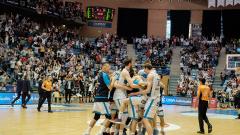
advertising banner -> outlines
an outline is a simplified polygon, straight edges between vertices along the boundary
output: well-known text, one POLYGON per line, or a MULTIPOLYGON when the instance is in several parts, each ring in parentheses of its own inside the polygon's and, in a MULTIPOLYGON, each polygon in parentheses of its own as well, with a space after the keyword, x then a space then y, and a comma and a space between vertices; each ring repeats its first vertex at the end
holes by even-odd
POLYGON ((192 98, 184 97, 170 96, 163 96, 162 101, 163 104, 170 105, 180 105, 187 106, 191 106, 192 102, 192 98))
MULTIPOLYGON (((0 93, 0 105, 10 105, 13 100, 17 95, 17 93, 0 93)), ((31 96, 31 98, 29 102, 27 103, 30 104, 37 104, 38 102, 39 97, 38 93, 32 93, 31 96)), ((22 104, 22 102, 21 98, 14 103, 18 105, 22 104)))
POLYGON ((212 7, 216 7, 216 0, 208 0, 208 8, 212 7))
MULTIPOLYGON (((217 108, 217 106, 218 102, 216 98, 211 98, 209 101, 209 108, 217 108)), ((198 101, 197 97, 194 97, 192 101, 192 106, 193 108, 197 108, 198 106, 198 101)))

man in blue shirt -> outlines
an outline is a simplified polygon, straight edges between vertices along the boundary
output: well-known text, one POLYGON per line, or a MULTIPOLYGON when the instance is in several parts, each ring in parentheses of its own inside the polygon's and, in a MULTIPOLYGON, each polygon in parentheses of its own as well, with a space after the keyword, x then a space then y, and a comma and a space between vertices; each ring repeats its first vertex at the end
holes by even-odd
POLYGON ((108 127, 110 123, 111 122, 107 121, 111 119, 110 109, 109 98, 108 100, 109 91, 112 90, 114 82, 115 81, 111 81, 109 74, 111 67, 108 63, 104 63, 102 67, 102 71, 99 73, 98 80, 99 85, 97 91, 96 89, 96 93, 94 101, 93 109, 94 117, 91 121, 87 130, 84 135, 90 135, 91 130, 94 126, 97 121, 100 117, 101 115, 105 115, 106 119, 108 119, 106 122, 104 127, 108 127))

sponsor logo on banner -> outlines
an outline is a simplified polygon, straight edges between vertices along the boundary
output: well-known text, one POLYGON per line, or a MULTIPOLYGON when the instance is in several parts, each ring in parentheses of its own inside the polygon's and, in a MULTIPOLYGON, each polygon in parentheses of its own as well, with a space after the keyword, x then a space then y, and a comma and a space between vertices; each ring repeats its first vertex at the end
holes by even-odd
POLYGON ((229 6, 233 6, 234 0, 226 0, 226 6, 231 5, 229 6))
POLYGON ((234 0, 234 5, 240 4, 240 0, 234 0))
POLYGON ((216 0, 208 0, 208 8, 212 7, 216 7, 216 0))
POLYGON ((191 106, 192 102, 192 98, 183 97, 169 96, 163 96, 162 101, 163 104, 172 105, 182 105, 191 106))
POLYGON ((219 7, 220 6, 224 6, 225 0, 217 0, 217 6, 219 7))
MULTIPOLYGON (((17 93, 0 93, 0 105, 10 105, 13 100, 17 95, 17 93)), ((36 104, 38 103, 39 95, 37 93, 33 93, 31 94, 31 98, 28 103, 29 104, 36 104)), ((14 103, 20 105, 22 102, 21 98, 14 103)))

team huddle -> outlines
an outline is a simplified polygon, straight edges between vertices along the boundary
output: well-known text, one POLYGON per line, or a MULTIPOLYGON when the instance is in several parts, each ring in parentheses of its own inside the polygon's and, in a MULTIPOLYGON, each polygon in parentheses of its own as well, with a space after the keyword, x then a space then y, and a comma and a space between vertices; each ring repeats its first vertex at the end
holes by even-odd
POLYGON ((140 70, 137 75, 132 67, 132 59, 128 59, 124 61, 124 68, 120 71, 110 72, 111 67, 108 63, 104 63, 98 77, 98 88, 96 91, 95 99, 93 107, 94 117, 91 121, 87 130, 83 135, 90 135, 91 131, 95 124, 99 119, 101 115, 105 115, 105 120, 98 134, 101 135, 127 135, 126 125, 130 125, 128 134, 132 135, 138 134, 139 135, 143 135, 147 132, 148 135, 158 135, 159 133, 156 122, 158 116, 160 119, 161 133, 164 134, 163 126, 165 125, 163 117, 163 112, 161 98, 163 91, 164 86, 161 82, 161 78, 153 68, 149 61, 144 63, 144 69, 140 70))

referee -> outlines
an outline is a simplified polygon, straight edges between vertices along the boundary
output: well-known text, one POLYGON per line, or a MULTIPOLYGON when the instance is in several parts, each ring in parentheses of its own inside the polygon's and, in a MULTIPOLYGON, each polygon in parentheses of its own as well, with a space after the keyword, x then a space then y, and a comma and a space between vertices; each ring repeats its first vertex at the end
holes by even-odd
POLYGON ((205 86, 206 80, 204 78, 200 80, 200 84, 198 88, 198 97, 199 101, 198 112, 198 116, 200 131, 199 131, 196 133, 202 134, 206 133, 204 131, 204 120, 207 123, 208 127, 208 133, 211 133, 212 131, 212 125, 210 123, 206 114, 208 106, 208 102, 211 94, 210 89, 206 84, 205 86))
POLYGON ((38 112, 42 111, 40 110, 42 106, 46 99, 47 99, 48 105, 48 111, 49 113, 53 113, 53 111, 51 109, 51 92, 53 88, 52 85, 52 77, 50 76, 49 75, 45 81, 44 80, 41 86, 42 90, 43 88, 43 93, 42 97, 43 95, 42 99, 39 99, 42 101, 39 101, 38 108, 37 107, 38 112))

